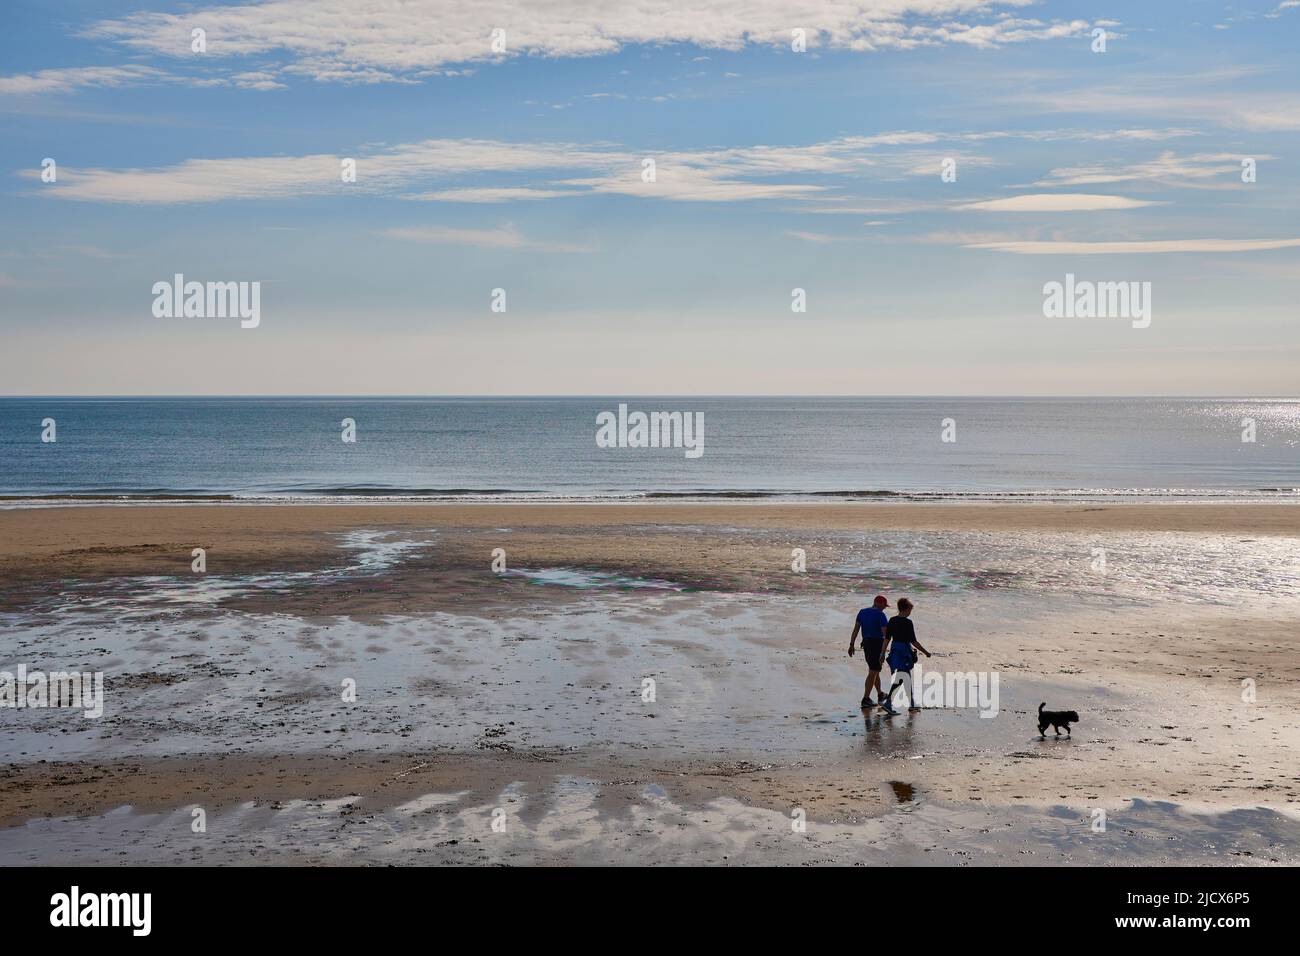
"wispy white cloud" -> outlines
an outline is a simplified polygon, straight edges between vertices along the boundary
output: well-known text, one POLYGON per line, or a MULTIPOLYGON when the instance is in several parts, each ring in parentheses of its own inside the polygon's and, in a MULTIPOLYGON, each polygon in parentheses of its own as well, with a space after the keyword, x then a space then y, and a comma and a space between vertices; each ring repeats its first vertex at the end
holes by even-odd
MULTIPOLYGON (((1167 150, 1154 159, 1137 163, 1100 163, 1055 169, 1032 185, 1062 187, 1138 181, 1187 188, 1229 188, 1239 185, 1244 155, 1225 153, 1200 153, 1182 156, 1167 150)), ((1260 163, 1274 159, 1274 155, 1262 153, 1250 156, 1260 163)))
MULTIPOLYGON (((1239 93, 1160 91, 1158 85, 1178 86, 1171 81, 1148 80, 1140 86, 1125 88, 1072 89, 1058 92, 1030 92, 1015 95, 1017 102, 1044 112, 1063 114, 1121 114, 1168 117, 1180 122, 1192 121, 1216 128, 1226 127, 1254 131, 1280 131, 1300 129, 1300 96, 1291 91, 1239 93)), ((1181 87, 1195 89, 1196 84, 1209 78, 1190 76, 1183 80, 1181 87)))
POLYGON ((165 71, 141 65, 125 65, 48 69, 31 73, 0 76, 0 94, 15 95, 65 93, 82 88, 115 88, 147 82, 171 79, 171 75, 165 71))
POLYGON ((1087 255, 1191 253, 1229 253, 1250 252, 1300 247, 1300 238, 1286 239, 1193 239, 1114 241, 1001 241, 966 244, 966 248, 985 249, 1027 255, 1087 255))
POLYGON ((527 239, 512 224, 492 229, 468 229, 437 226, 392 228, 380 231, 379 235, 393 239, 418 242, 505 249, 571 253, 592 251, 591 247, 527 239))
POLYGON ((823 244, 851 241, 862 241, 864 237, 858 236, 844 236, 796 230, 786 230, 784 234, 788 236, 802 241, 823 244))
MULTIPOLYGON (((610 144, 520 143, 467 139, 437 139, 396 146, 355 156, 356 183, 343 184, 340 176, 342 157, 328 154, 188 160, 168 167, 127 169, 61 168, 58 186, 41 190, 40 195, 73 200, 125 203, 187 203, 297 197, 353 191, 429 201, 493 202, 550 199, 579 194, 618 194, 673 201, 712 202, 811 198, 827 192, 827 177, 852 177, 869 170, 879 178, 921 174, 939 175, 940 157, 897 147, 938 138, 928 133, 896 133, 865 137, 848 137, 802 146, 772 146, 638 153, 610 144), (526 174, 530 181, 506 186, 450 186, 428 189, 440 180, 499 173, 526 174), (654 159, 654 179, 644 176, 646 159, 654 159)), ((985 157, 955 151, 966 168, 992 163, 985 157)), ((34 170, 19 173, 32 179, 34 170)))
POLYGON ((288 88, 274 73, 264 70, 236 71, 211 70, 196 74, 178 73, 141 65, 61 68, 0 77, 0 95, 16 96, 62 94, 70 93, 83 89, 113 89, 150 84, 174 84, 197 88, 230 87, 255 90, 275 90, 288 88))
POLYGON ((454 65, 498 60, 512 56, 578 57, 614 53, 628 45, 686 43, 709 49, 737 50, 749 44, 790 46, 793 28, 805 30, 807 46, 861 51, 904 50, 952 43, 981 48, 1086 35, 1092 24, 1086 20, 1050 21, 1014 17, 1010 11, 1033 4, 1034 0, 808 0, 793 7, 785 0, 706 0, 684 5, 676 0, 626 0, 597 4, 579 0, 527 3, 516 0, 373 0, 359 9, 354 0, 267 0, 257 3, 205 7, 180 13, 142 12, 98 22, 82 31, 86 38, 114 41, 134 50, 170 57, 190 57, 191 30, 205 29, 209 57, 279 54, 291 58, 286 69, 326 81, 379 82, 418 78, 454 65), (505 30, 504 53, 492 50, 493 29, 505 30))
MULTIPOLYGON (((327 184, 340 182, 340 158, 333 155, 296 157, 271 157, 191 160, 169 167, 125 169, 82 169, 60 166, 58 185, 41 188, 38 194, 50 198, 115 203, 154 203, 158 204, 212 202, 222 200, 302 196, 325 191, 327 184)), ((25 170, 18 175, 34 179, 36 172, 25 170)))
POLYGON ((1034 213, 1115 210, 1131 209, 1163 204, 1155 201, 1131 199, 1127 197, 1111 195, 1072 193, 1052 193, 1048 194, 1029 194, 1005 198, 972 202, 958 205, 956 209, 1001 212, 1034 213))
POLYGON ((247 71, 234 74, 229 80, 232 84, 241 88, 260 90, 287 89, 286 84, 280 82, 272 73, 264 71, 247 71))
POLYGON ((872 216, 885 215, 896 216, 919 212, 925 212, 949 208, 949 203, 911 201, 907 200, 889 201, 885 200, 873 201, 868 200, 866 205, 859 204, 864 200, 840 204, 828 203, 807 204, 791 211, 824 215, 837 215, 872 216))
POLYGON ((801 198, 821 192, 826 188, 821 185, 740 180, 725 177, 719 168, 702 168, 686 163, 678 163, 666 159, 658 165, 655 182, 645 182, 636 174, 617 173, 590 178, 563 180, 564 185, 582 187, 597 194, 615 194, 673 201, 720 202, 801 198))
MULTIPOLYGON (((618 162, 618 154, 608 149, 589 149, 571 144, 514 144, 488 140, 444 139, 395 146, 385 150, 358 153, 356 183, 344 184, 341 177, 342 156, 330 154, 188 160, 168 167, 120 169, 60 167, 58 186, 40 190, 42 196, 85 201, 124 203, 186 203, 303 197, 348 191, 399 194, 404 190, 425 182, 468 174, 592 168, 618 162)), ((635 165, 633 156, 621 159, 629 167, 635 165)), ((31 178, 36 174, 29 169, 19 174, 31 178)))
POLYGON ((516 201, 533 201, 581 195, 579 191, 544 189, 522 187, 474 188, 470 187, 434 191, 412 194, 402 197, 410 200, 470 203, 502 203, 516 201))
MULTIPOLYGON (((912 243, 958 246, 973 248, 982 248, 1025 241, 1026 232, 949 230, 939 230, 913 235, 906 240, 912 243)), ((1030 229, 1030 236, 1038 233, 1030 229)))

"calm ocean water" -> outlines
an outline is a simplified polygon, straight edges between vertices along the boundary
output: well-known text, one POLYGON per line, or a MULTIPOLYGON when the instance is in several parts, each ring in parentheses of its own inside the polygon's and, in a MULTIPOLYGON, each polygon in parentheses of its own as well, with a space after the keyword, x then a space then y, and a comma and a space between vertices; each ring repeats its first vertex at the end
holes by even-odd
POLYGON ((580 398, 203 398, 155 399, 0 398, 0 493, 12 507, 23 499, 54 496, 297 498, 591 497, 728 496, 1125 498, 1130 497, 1300 499, 1300 399, 1252 400, 1208 399, 703 398, 580 398), (704 453, 692 460, 679 448, 601 448, 596 443, 597 413, 616 410, 622 401, 633 410, 703 413, 704 453), (342 442, 340 422, 355 419, 357 442, 342 442), (42 421, 55 419, 57 441, 42 443, 42 421), (956 442, 941 441, 944 419, 955 420, 956 442), (1245 419, 1255 422, 1256 442, 1241 440, 1245 419))

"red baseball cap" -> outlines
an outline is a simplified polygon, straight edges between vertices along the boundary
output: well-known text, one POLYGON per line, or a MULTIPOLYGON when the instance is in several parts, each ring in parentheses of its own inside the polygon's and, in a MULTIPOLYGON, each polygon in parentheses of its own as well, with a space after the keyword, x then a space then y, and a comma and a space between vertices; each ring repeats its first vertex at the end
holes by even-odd
POLYGON ((889 606, 889 602, 887 598, 883 595, 877 595, 873 602, 874 605, 878 605, 889 606))

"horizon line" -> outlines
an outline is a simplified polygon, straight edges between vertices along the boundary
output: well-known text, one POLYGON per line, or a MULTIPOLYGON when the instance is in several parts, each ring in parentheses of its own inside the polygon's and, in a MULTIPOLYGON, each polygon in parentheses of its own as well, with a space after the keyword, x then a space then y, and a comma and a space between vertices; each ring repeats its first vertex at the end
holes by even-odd
POLYGON ((519 400, 566 399, 650 399, 677 398, 700 399, 1017 399, 1192 399, 1215 400, 1300 400, 1300 394, 1290 395, 1265 394, 1149 393, 894 393, 660 393, 628 392, 624 393, 355 393, 162 393, 155 394, 61 393, 0 393, 0 400, 17 399, 91 399, 114 400, 203 399, 372 399, 376 400, 475 399, 519 400))

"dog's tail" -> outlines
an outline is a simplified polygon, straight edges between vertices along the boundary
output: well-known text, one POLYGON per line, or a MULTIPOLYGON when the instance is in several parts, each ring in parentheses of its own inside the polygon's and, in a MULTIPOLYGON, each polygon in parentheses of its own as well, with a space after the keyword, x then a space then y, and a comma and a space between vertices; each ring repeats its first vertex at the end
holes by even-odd
POLYGON ((1045 702, 1041 702, 1039 706, 1038 711, 1038 712, 1041 717, 1041 714, 1045 706, 1045 702))

